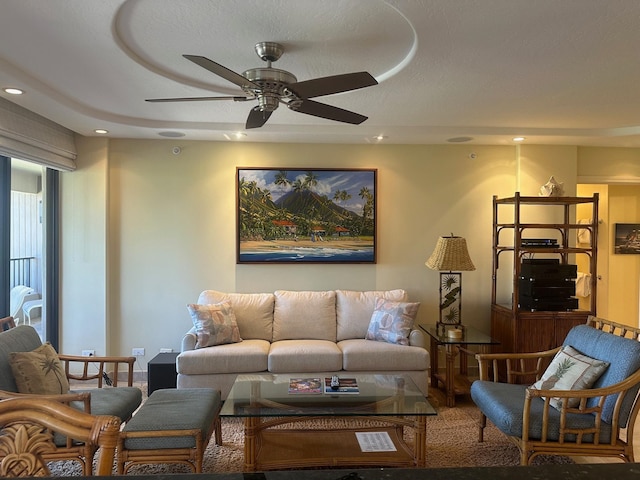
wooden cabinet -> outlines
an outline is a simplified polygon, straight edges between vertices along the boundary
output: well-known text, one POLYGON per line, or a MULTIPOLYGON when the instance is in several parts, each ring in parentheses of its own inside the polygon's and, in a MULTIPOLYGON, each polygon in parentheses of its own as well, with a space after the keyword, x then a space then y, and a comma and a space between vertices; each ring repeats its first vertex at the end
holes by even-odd
POLYGON ((512 197, 499 199, 494 195, 493 202, 493 267, 491 321, 491 336, 499 342, 498 352, 529 352, 546 350, 559 346, 572 327, 586 322, 587 316, 596 314, 597 248, 596 244, 598 223, 598 193, 591 197, 525 197, 517 193, 512 197), (523 259, 535 258, 556 259, 562 264, 576 263, 576 255, 588 256, 589 278, 591 292, 589 306, 587 310, 539 311, 524 310, 519 307, 519 283, 523 259), (581 204, 590 204, 591 219, 577 223, 575 209, 581 204), (553 246, 523 246, 523 239, 554 238, 553 246), (590 245, 577 244, 576 237, 579 229, 589 230, 590 245), (512 292, 510 301, 501 302, 499 298, 499 285, 504 288, 508 283, 512 292))

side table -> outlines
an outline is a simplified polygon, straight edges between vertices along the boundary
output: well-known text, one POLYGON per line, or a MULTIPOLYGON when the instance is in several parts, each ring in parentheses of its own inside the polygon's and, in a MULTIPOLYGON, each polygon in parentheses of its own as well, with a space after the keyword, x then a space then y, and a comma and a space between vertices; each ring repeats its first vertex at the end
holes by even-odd
POLYGON ((470 345, 477 345, 483 353, 487 352, 491 345, 498 345, 500 342, 472 327, 464 326, 462 338, 451 338, 446 335, 439 335, 435 324, 419 324, 420 328, 430 336, 430 357, 431 387, 437 388, 440 381, 443 385, 446 396, 446 407, 455 407, 455 395, 469 394, 470 384, 467 375, 467 353, 460 354, 460 349, 470 345), (440 374, 438 370, 438 349, 441 345, 445 347, 445 375, 440 374), (459 355, 459 375, 455 375, 455 357, 459 355))
POLYGON ((169 353, 160 353, 148 362, 148 395, 151 395, 156 389, 171 388, 176 388, 177 382, 176 359, 179 353, 175 352, 169 353))

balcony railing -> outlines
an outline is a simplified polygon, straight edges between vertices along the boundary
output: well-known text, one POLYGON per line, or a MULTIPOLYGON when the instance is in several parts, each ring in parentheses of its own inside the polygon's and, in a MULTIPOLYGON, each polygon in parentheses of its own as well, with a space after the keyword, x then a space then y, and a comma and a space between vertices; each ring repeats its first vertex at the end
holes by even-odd
POLYGON ((17 285, 24 285, 29 287, 33 287, 31 282, 32 278, 32 266, 35 267, 35 257, 23 257, 19 258, 14 258, 10 259, 10 287, 12 288, 17 285))

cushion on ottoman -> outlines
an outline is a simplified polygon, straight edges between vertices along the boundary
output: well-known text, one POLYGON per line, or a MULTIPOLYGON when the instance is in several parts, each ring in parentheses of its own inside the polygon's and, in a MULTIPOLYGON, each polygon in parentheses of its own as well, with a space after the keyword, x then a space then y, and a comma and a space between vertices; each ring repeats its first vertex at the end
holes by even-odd
MULTIPOLYGON (((154 391, 140 409, 125 426, 123 431, 128 432, 160 431, 197 429, 204 433, 211 431, 215 419, 221 407, 220 392, 214 389, 202 388, 194 389, 162 389, 154 391)), ((131 450, 140 449, 164 449, 195 448, 196 444, 194 436, 166 437, 127 438, 124 443, 126 448, 131 450)))
POLYGON ((314 372, 325 371, 330 372, 342 370, 342 353, 335 343, 324 340, 284 340, 282 341, 274 342, 271 346, 268 362, 268 371, 274 373, 303 372, 314 372))

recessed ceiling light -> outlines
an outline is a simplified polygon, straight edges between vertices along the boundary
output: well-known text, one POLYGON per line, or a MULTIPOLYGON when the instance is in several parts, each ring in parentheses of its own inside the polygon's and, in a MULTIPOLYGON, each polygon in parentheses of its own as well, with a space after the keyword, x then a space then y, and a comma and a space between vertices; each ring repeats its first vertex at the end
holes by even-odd
POLYGON ((108 130, 104 129, 95 129, 94 132, 98 134, 107 134, 108 132, 108 130))
POLYGON ((223 134, 224 137, 228 140, 239 140, 247 136, 247 134, 243 132, 235 132, 231 134, 223 134))
POLYGON ((521 142, 525 140, 527 138, 523 137, 514 137, 512 140, 515 142, 521 142))
POLYGON ((159 136, 161 136, 169 138, 177 138, 184 137, 185 133, 177 131, 163 131, 158 133, 159 136))
POLYGON ((377 135, 373 137, 375 139, 373 140, 381 141, 388 138, 388 136, 382 135, 377 135))
POLYGON ((4 88, 4 91, 9 94, 14 95, 20 95, 24 93, 23 90, 17 88, 7 87, 8 88, 4 88))
POLYGON ((461 137, 454 137, 447 139, 447 142, 452 143, 461 143, 468 142, 474 139, 472 138, 474 137, 463 136, 459 136, 461 137))

